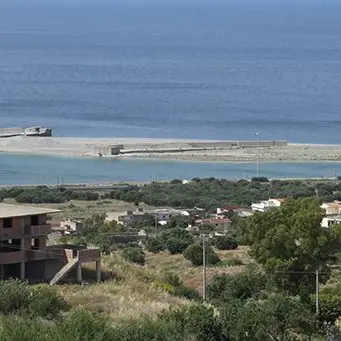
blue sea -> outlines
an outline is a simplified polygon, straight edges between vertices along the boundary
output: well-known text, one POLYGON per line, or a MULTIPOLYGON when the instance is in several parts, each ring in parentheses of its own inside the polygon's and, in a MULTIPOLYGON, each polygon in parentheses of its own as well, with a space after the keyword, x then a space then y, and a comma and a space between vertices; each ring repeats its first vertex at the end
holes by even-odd
MULTIPOLYGON (((259 131, 263 139, 285 139, 291 142, 326 143, 340 143, 341 117, 341 2, 334 0, 323 1, 289 0, 233 0, 229 1, 211 0, 168 0, 110 0, 83 1, 69 0, 0 0, 0 127, 43 125, 51 127, 56 136, 123 137, 164 137, 218 139, 254 139, 254 132, 259 131)), ((11 157, 0 156, 3 173, 16 164, 11 157)))

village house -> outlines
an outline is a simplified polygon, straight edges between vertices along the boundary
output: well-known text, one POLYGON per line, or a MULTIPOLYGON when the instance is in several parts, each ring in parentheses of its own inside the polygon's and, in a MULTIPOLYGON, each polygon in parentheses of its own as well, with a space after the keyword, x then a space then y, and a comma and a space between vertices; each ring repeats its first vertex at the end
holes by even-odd
POLYGON ((224 206, 216 209, 216 218, 228 216, 227 215, 227 214, 232 212, 238 216, 238 217, 243 218, 248 217, 254 214, 254 211, 250 208, 237 205, 227 205, 229 206, 224 206))
POLYGON ((125 225, 126 226, 131 225, 134 223, 142 222, 146 220, 147 216, 148 217, 146 212, 144 212, 143 208, 138 207, 135 212, 131 210, 124 212, 110 212, 106 213, 106 221, 115 221, 119 224, 125 225))
POLYGON ((170 218, 177 216, 189 216, 189 212, 185 210, 181 210, 170 208, 163 208, 161 209, 157 209, 153 211, 150 212, 150 214, 154 216, 158 221, 169 221, 170 218))
POLYGON ((60 229, 65 235, 69 235, 82 233, 83 229, 84 226, 82 222, 77 220, 76 220, 65 219, 60 222, 60 229))
POLYGON ((36 207, 13 205, 0 203, 0 279, 18 278, 22 280, 26 279, 37 282, 50 282, 50 284, 54 284, 64 279, 72 270, 76 270, 77 280, 82 283, 82 264, 89 262, 96 262, 96 270, 97 280, 101 280, 101 256, 99 248, 87 249, 83 247, 68 245, 59 245, 47 246, 48 235, 52 232, 51 226, 47 222, 47 216, 60 211, 36 207))
POLYGON ((195 221, 195 226, 202 227, 206 225, 209 225, 214 226, 215 230, 223 231, 227 231, 231 226, 232 222, 229 218, 202 218, 204 219, 199 219, 195 221))
POLYGON ((321 223, 321 227, 329 228, 337 224, 341 224, 341 215, 336 215, 338 216, 328 216, 323 218, 321 223))
POLYGON ((341 215, 341 201, 339 201, 335 200, 334 202, 324 203, 320 206, 320 207, 326 211, 326 215, 328 216, 335 215, 341 215))
POLYGON ((272 208, 278 207, 282 206, 280 205, 286 200, 282 198, 272 199, 271 198, 268 200, 261 201, 257 203, 253 203, 251 206, 251 209, 255 212, 265 212, 272 208))

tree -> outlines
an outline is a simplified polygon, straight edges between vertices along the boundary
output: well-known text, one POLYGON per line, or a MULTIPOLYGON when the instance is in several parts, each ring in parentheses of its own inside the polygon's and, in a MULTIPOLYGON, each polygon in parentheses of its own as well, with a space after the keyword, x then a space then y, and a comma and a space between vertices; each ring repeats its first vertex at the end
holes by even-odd
POLYGON ((138 247, 128 247, 122 250, 122 257, 126 260, 130 262, 136 263, 142 265, 145 263, 145 255, 142 249, 138 247))
MULTIPOLYGON (((337 295, 327 294, 320 294, 319 297, 319 312, 318 319, 322 327, 324 323, 327 323, 333 325, 334 325, 335 321, 341 317, 341 296, 337 295)), ((314 294, 311 298, 311 302, 312 310, 314 310, 315 306, 315 296, 314 294)))
MULTIPOLYGON (((199 266, 203 264, 203 248, 201 245, 197 244, 193 244, 189 246, 188 246, 184 252, 183 253, 184 257, 190 261, 191 261, 193 265, 198 266, 199 266)), ((213 265, 219 262, 221 260, 218 256, 210 246, 207 246, 205 250, 206 260, 206 264, 209 265, 213 265)))
POLYGON ((279 287, 295 294, 307 295, 315 290, 315 270, 321 270, 320 283, 325 283, 331 273, 328 265, 334 254, 340 247, 340 227, 336 225, 329 229, 323 228, 320 224, 324 214, 317 199, 302 198, 297 200, 289 199, 280 208, 274 208, 263 214, 258 213, 249 218, 244 227, 244 234, 251 247, 251 254, 264 268, 267 273, 279 287))
POLYGON ((165 243, 166 247, 171 254, 179 254, 183 252, 187 248, 188 244, 189 243, 185 240, 176 238, 168 238, 165 243))
POLYGON ((217 249, 222 250, 233 250, 237 248, 238 247, 238 243, 237 242, 234 238, 227 236, 219 236, 214 240, 214 244, 217 249))
POLYGON ((310 337, 314 329, 314 317, 303 303, 296 297, 291 297, 280 294, 272 294, 267 298, 262 300, 250 299, 243 304, 237 301, 231 302, 221 307, 220 311, 224 335, 228 337, 230 341, 261 341, 265 340, 282 341, 295 341, 299 340, 298 335, 303 332, 310 337))
POLYGON ((249 269, 245 271, 234 275, 223 274, 214 276, 212 282, 207 288, 208 296, 212 301, 219 302, 224 302, 236 300, 243 301, 252 298, 261 298, 268 287, 268 278, 265 273, 256 269, 249 269))
POLYGON ((165 250, 165 246, 163 242, 160 239, 156 238, 153 238, 149 239, 146 247, 148 251, 154 253, 158 253, 164 250, 165 250))
POLYGON ((161 241, 163 241, 166 247, 171 254, 173 254, 182 253, 188 246, 194 242, 194 240, 192 236, 189 232, 184 229, 179 228, 175 228, 163 232, 160 237, 161 241))

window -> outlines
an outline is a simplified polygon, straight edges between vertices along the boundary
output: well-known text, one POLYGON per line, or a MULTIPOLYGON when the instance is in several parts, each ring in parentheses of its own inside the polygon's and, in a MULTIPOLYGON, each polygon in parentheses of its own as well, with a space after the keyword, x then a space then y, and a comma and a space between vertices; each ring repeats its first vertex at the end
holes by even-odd
POLYGON ((12 228, 12 220, 14 219, 10 218, 6 218, 4 219, 3 220, 3 228, 12 228))
POLYGON ((39 249, 39 238, 34 238, 32 239, 31 240, 31 249, 39 249))
POLYGON ((38 226, 39 224, 39 216, 35 215, 36 216, 31 216, 31 226, 38 226))

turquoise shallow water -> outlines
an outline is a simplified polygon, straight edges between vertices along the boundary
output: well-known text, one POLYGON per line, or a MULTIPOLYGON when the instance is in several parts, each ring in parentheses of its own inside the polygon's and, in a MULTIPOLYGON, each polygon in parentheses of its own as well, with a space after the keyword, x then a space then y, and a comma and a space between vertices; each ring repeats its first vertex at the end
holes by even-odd
MULTIPOLYGON (((187 162, 142 160, 117 160, 86 158, 70 158, 24 155, 0 154, 0 185, 15 184, 56 184, 58 176, 63 178, 63 183, 101 183, 125 181, 145 181, 168 180, 176 178, 185 179, 190 179, 194 177, 213 177, 231 179, 239 179, 256 175, 256 165, 252 163, 221 163, 187 162)), ((260 175, 273 178, 331 177, 335 175, 341 175, 341 163, 334 162, 318 163, 281 163, 260 163, 260 175)))

